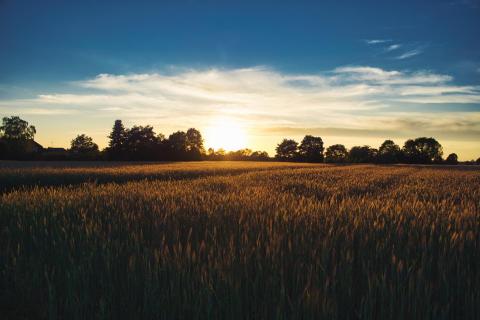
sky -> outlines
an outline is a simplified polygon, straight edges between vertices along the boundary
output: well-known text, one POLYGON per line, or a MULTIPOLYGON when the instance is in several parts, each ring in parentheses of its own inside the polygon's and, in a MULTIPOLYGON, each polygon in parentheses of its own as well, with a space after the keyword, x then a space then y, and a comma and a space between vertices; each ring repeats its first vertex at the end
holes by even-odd
POLYGON ((0 117, 18 115, 37 127, 36 140, 44 146, 66 147, 77 134, 86 133, 104 148, 115 119, 122 119, 127 127, 135 125, 153 125, 156 132, 167 136, 174 131, 195 127, 205 134, 207 147, 214 145, 215 135, 228 134, 228 127, 244 135, 239 146, 268 151, 273 156, 275 146, 285 137, 300 141, 305 134, 320 135, 326 146, 334 144, 379 146, 385 139, 392 139, 401 146, 406 139, 423 136, 434 137, 443 145, 445 154, 456 152, 462 161, 480 157, 480 0, 422 1, 81 1, 0 0, 0 117))

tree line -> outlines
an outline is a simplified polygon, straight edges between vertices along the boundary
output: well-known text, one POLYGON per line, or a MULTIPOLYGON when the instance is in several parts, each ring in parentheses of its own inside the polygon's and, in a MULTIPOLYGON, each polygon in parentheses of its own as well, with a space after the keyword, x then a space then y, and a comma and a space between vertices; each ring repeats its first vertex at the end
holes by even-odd
MULTIPOLYGON (((286 161, 322 162, 331 163, 377 163, 392 164, 399 163, 422 164, 458 164, 458 156, 454 153, 449 154, 445 159, 442 158, 443 154, 443 149, 440 143, 434 138, 421 137, 414 139, 410 139, 405 142, 402 148, 391 140, 385 140, 378 149, 366 145, 362 146, 355 146, 348 150, 344 145, 340 144, 330 145, 325 151, 322 138, 306 135, 300 144, 294 140, 290 139, 284 139, 276 148, 276 159, 286 161)), ((475 162, 480 164, 480 158, 475 162)))
POLYGON ((210 160, 245 160, 266 161, 271 159, 266 151, 254 151, 247 149, 227 152, 222 149, 216 150, 211 149, 205 150, 203 137, 198 129, 191 128, 186 131, 177 131, 166 137, 162 134, 156 134, 152 126, 134 126, 126 129, 121 120, 116 120, 110 133, 108 145, 104 150, 100 150, 92 138, 84 134, 77 135, 71 142, 68 150, 61 148, 49 148, 45 149, 34 141, 36 128, 17 116, 3 118, 0 130, 0 159, 9 160, 103 160, 126 161, 187 161, 210 160))
MULTIPOLYGON (((325 149, 322 138, 306 134, 300 144, 293 139, 284 139, 276 146, 276 154, 273 159, 264 151, 254 151, 247 149, 227 152, 222 149, 215 150, 211 149, 205 150, 203 137, 197 129, 191 128, 186 131, 177 131, 166 137, 162 134, 156 134, 152 126, 134 126, 126 129, 121 120, 116 120, 110 133, 108 146, 101 151, 92 138, 84 134, 77 135, 72 141, 68 150, 60 148, 49 148, 45 149, 34 141, 36 128, 17 116, 3 118, 0 128, 0 159, 21 160, 104 160, 127 161, 164 161, 235 160, 270 161, 268 160, 326 163, 383 163, 387 164, 402 163, 431 164, 458 164, 458 158, 455 153, 449 154, 444 160, 442 146, 436 139, 424 137, 406 140, 402 148, 391 140, 385 140, 378 149, 367 146, 355 146, 348 150, 344 145, 338 144, 332 145, 325 149)), ((475 161, 466 162, 480 164, 480 158, 475 161)))

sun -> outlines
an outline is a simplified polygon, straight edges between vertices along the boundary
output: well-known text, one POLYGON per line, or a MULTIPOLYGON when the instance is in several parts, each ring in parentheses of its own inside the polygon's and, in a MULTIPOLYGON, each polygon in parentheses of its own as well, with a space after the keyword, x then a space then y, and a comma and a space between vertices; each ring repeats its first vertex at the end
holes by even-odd
POLYGON ((216 150, 221 149, 228 151, 235 151, 241 149, 246 148, 247 144, 247 136, 244 128, 240 124, 239 122, 231 118, 222 117, 212 120, 211 124, 206 128, 205 135, 205 139, 207 148, 212 148, 216 150))

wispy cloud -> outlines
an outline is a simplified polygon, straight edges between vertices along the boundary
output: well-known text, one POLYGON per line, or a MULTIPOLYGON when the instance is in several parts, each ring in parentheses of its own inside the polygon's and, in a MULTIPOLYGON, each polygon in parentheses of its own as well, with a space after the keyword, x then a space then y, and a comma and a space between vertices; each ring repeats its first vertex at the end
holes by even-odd
POLYGON ((401 46, 401 44, 393 44, 385 48, 385 51, 389 52, 392 51, 399 49, 401 46))
POLYGON ((366 43, 370 45, 376 44, 380 44, 390 42, 392 41, 388 39, 368 39, 364 41, 366 42, 366 43))
POLYGON ((46 92, 32 99, 20 99, 0 100, 0 114, 64 116, 81 114, 85 118, 102 119, 120 118, 133 123, 154 125, 158 131, 166 133, 173 130, 194 126, 200 129, 205 128, 213 117, 222 116, 231 117, 260 136, 273 133, 272 128, 285 128, 284 135, 288 128, 318 128, 333 128, 327 134, 349 133, 374 135, 382 130, 392 133, 417 135, 420 131, 428 133, 442 132, 446 134, 455 132, 457 136, 475 136, 480 130, 480 114, 477 110, 453 112, 439 108, 438 112, 431 112, 433 107, 451 104, 480 104, 480 86, 465 86, 455 85, 451 76, 424 70, 413 71, 389 70, 368 66, 345 66, 319 74, 293 74, 283 73, 267 67, 257 67, 238 69, 176 69, 172 72, 118 75, 101 74, 94 78, 73 82, 74 86, 83 90, 70 92, 46 92), (409 112, 403 111, 406 104, 410 106, 409 112), (412 104, 416 110, 412 111, 412 104))
POLYGON ((394 58, 400 60, 401 60, 410 58, 420 54, 423 53, 423 49, 419 48, 418 48, 411 50, 404 53, 394 58))

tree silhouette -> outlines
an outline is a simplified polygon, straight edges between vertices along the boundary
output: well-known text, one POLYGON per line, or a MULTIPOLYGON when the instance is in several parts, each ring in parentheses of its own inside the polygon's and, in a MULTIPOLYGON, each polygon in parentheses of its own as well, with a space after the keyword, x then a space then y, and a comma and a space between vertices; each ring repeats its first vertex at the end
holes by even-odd
POLYGON ((125 129, 123 125, 122 120, 116 120, 113 127, 112 131, 109 136, 109 144, 107 148, 107 153, 109 158, 113 160, 120 160, 125 159, 126 155, 125 145, 126 133, 125 129))
POLYGON ((27 121, 23 120, 17 116, 13 116, 9 117, 4 117, 2 120, 2 126, 0 126, 0 135, 3 139, 10 140, 33 140, 36 133, 36 129, 33 125, 29 125, 27 121))
POLYGON ((443 150, 441 144, 433 138, 420 137, 414 140, 410 139, 406 141, 402 150, 405 156, 405 160, 409 163, 420 163, 425 164, 434 163, 440 163, 442 160, 443 150))
POLYGON ((191 128, 187 130, 186 135, 186 150, 188 154, 188 160, 200 160, 202 156, 205 152, 203 144, 203 138, 201 134, 198 130, 194 128, 191 128))
POLYGON ((336 144, 328 147, 325 154, 325 161, 329 163, 342 163, 347 162, 348 158, 348 152, 344 145, 340 144, 336 144))
POLYGON ((94 143, 92 138, 83 134, 79 135, 71 141, 71 146, 69 151, 72 158, 77 159, 92 160, 98 157, 99 152, 98 145, 94 143))
POLYGON ((323 154, 324 150, 323 142, 321 137, 315 137, 311 135, 306 135, 302 141, 298 149, 299 156, 302 161, 311 162, 323 162, 323 158, 324 158, 323 154))
POLYGON ((161 142, 158 137, 155 133, 152 126, 134 126, 130 129, 126 130, 125 139, 125 148, 127 151, 127 158, 131 160, 154 160, 158 159, 159 155, 158 155, 161 142))
POLYGON ((284 139, 281 143, 277 145, 276 150, 276 155, 275 157, 280 160, 287 161, 291 161, 297 159, 298 144, 295 140, 289 139, 284 139))
POLYGON ((457 154, 453 153, 452 153, 448 155, 445 161, 446 164, 455 165, 459 164, 458 163, 458 158, 457 154))
POLYGON ((372 148, 369 146, 355 146, 350 149, 348 156, 349 161, 353 163, 368 163, 375 162, 377 154, 377 150, 372 148))
POLYGON ((12 116, 2 118, 2 126, 0 126, 0 136, 1 144, 0 148, 1 150, 0 157, 4 159, 25 159, 32 158, 37 151, 37 150, 42 148, 33 141, 36 131, 35 127, 33 125, 29 125, 27 121, 23 120, 17 116, 12 116))
MULTIPOLYGON (((226 153, 223 149, 215 150, 210 148, 206 154, 203 138, 199 130, 191 128, 186 131, 178 131, 171 134, 166 140, 163 134, 156 135, 152 126, 134 126, 130 129, 126 129, 121 120, 116 120, 110 133, 108 147, 104 150, 109 160, 235 160, 244 160, 265 161, 270 159, 267 152, 243 149, 226 153)), ((299 145, 294 139, 284 139, 277 145, 275 158, 284 161, 328 162, 333 163, 351 162, 356 163, 419 163, 423 164, 442 163, 443 149, 439 142, 433 138, 422 137, 406 140, 402 149, 391 140, 385 140, 378 150, 367 146, 353 146, 349 152, 344 145, 338 144, 328 147, 324 155, 324 146, 321 137, 306 135, 299 145)), ((3 117, 0 129, 0 159, 38 159, 47 157, 46 153, 42 155, 43 147, 33 140, 37 130, 26 121, 17 116, 3 117)), ((71 158, 95 158, 99 158, 100 153, 97 146, 90 137, 83 134, 72 140, 69 152, 71 158)), ((448 164, 458 164, 458 156, 453 153, 444 161, 448 164)), ((480 158, 475 162, 480 165, 480 158)))
POLYGON ((402 161, 402 152, 399 146, 396 144, 391 140, 385 140, 380 147, 378 151, 378 155, 377 158, 378 162, 383 163, 398 163, 402 161))
POLYGON ((268 153, 264 151, 255 151, 250 155, 250 159, 254 161, 266 161, 270 159, 268 153))
POLYGON ((252 150, 247 148, 243 149, 240 149, 236 151, 231 151, 226 155, 226 159, 229 160, 233 160, 237 161, 242 160, 249 160, 252 153, 252 150))
POLYGON ((178 131, 173 133, 169 136, 167 141, 169 157, 172 160, 184 160, 187 156, 188 139, 186 133, 182 131, 178 131))

